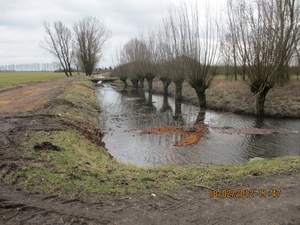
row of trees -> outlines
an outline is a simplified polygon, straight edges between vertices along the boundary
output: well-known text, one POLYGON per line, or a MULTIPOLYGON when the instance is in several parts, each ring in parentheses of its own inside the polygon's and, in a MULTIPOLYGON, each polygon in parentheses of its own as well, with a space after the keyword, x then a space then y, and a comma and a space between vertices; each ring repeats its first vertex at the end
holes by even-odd
POLYGON ((176 88, 176 99, 180 100, 182 96, 182 85, 185 79, 195 90, 199 100, 200 107, 206 107, 205 90, 209 87, 216 72, 216 67, 219 63, 219 57, 217 53, 220 52, 220 33, 217 24, 212 20, 208 14, 210 10, 201 18, 199 16, 199 7, 196 2, 194 6, 184 2, 177 7, 170 8, 169 15, 164 19, 162 27, 156 31, 150 31, 145 37, 133 38, 126 43, 121 51, 118 53, 119 65, 115 70, 115 74, 121 77, 125 84, 126 79, 130 77, 134 87, 138 87, 138 81, 140 81, 140 86, 143 87, 143 80, 147 79, 149 91, 151 91, 153 78, 157 76, 163 82, 164 88, 164 93, 167 94, 170 83, 174 81, 176 88))
POLYGON ((60 65, 61 64, 53 62, 55 63, 40 63, 22 64, 18 64, 4 65, 0 65, 0 71, 54 71, 60 69, 60 65))
POLYGON ((125 84, 128 77, 132 82, 134 87, 143 87, 144 80, 147 79, 149 92, 152 88, 152 81, 156 76, 163 82, 165 94, 167 94, 170 83, 174 81, 176 88, 176 99, 181 99, 182 82, 187 81, 196 92, 198 97, 200 107, 205 108, 206 104, 205 90, 210 86, 216 74, 216 68, 222 63, 232 68, 235 76, 241 75, 243 79, 249 86, 255 97, 255 115, 264 115, 264 104, 267 92, 277 84, 284 84, 289 78, 289 71, 291 60, 295 56, 299 58, 299 27, 300 11, 299 0, 241 0, 237 1, 228 0, 226 17, 218 18, 212 18, 219 12, 212 12, 208 5, 198 5, 197 0, 193 3, 183 2, 171 8, 158 29, 131 39, 117 53, 118 64, 114 72, 125 84))
POLYGON ((2 65, 0 67, 0 71, 52 71, 59 70, 60 68, 60 64, 55 62, 51 63, 32 63, 20 64, 2 65))
POLYGON ((55 56, 58 60, 66 75, 67 76, 72 76, 72 65, 76 65, 77 68, 83 69, 86 75, 91 75, 94 69, 98 63, 102 55, 102 51, 105 44, 109 37, 111 37, 111 32, 105 27, 104 23, 102 23, 96 18, 88 17, 73 25, 73 31, 60 21, 54 22, 53 27, 48 23, 44 21, 44 26, 46 34, 45 40, 41 43, 41 47, 55 56))

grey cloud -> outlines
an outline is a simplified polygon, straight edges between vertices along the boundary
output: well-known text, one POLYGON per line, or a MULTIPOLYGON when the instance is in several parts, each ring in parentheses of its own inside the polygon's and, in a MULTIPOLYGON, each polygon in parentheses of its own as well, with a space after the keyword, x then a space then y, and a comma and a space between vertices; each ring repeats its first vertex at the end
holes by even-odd
POLYGON ((111 47, 115 46, 121 42, 127 41, 129 37, 136 35, 139 29, 144 28, 154 27, 158 25, 162 15, 162 11, 166 12, 166 8, 173 0, 107 0, 25 0, 11 0, 6 2, 0 8, 0 64, 16 64, 20 59, 22 62, 28 57, 28 63, 32 63, 32 59, 49 60, 39 46, 40 41, 42 41, 45 35, 43 29, 42 21, 52 22, 60 20, 71 28, 75 22, 77 22, 88 16, 96 17, 101 21, 105 21, 106 26, 113 32, 113 38, 109 41, 110 45, 106 49, 105 59, 108 64, 111 60, 110 52, 115 52, 111 47), (10 58, 4 56, 9 54, 10 58), (15 62, 13 59, 15 54, 15 62))

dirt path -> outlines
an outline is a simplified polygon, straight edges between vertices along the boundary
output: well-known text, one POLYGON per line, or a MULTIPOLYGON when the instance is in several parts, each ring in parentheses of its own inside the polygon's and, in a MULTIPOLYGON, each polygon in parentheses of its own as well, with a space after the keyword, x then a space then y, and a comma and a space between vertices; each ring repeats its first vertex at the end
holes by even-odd
MULTIPOLYGON (((223 199, 222 194, 216 198, 211 198, 209 189, 205 187, 183 188, 177 191, 161 192, 144 192, 132 195, 117 197, 105 195, 90 196, 87 200, 79 199, 61 200, 56 195, 48 196, 38 191, 27 192, 13 186, 9 186, 0 181, 0 224, 115 224, 173 224, 278 224, 300 224, 300 171, 290 171, 290 173, 271 175, 267 177, 251 176, 233 184, 220 184, 212 188, 219 190, 225 189, 230 191, 245 190, 253 190, 253 198, 239 198, 229 195, 223 199), (276 197, 270 196, 267 191, 266 197, 259 197, 259 190, 275 190, 276 197)), ((60 79, 49 82, 36 83, 0 92, 0 130, 1 134, 0 143, 0 170, 4 167, 13 170, 22 164, 28 164, 35 159, 23 157, 21 150, 16 142, 32 131, 57 129, 61 122, 59 118, 38 114, 37 110, 47 102, 54 98, 71 82, 78 77, 60 79)))
POLYGON ((59 95, 69 83, 79 78, 77 75, 73 77, 66 78, 60 79, 56 79, 51 81, 34 83, 32 84, 28 84, 24 86, 20 86, 13 88, 1 91, 0 94, 1 98, 0 99, 0 115, 7 114, 22 113, 36 109, 55 97, 59 95))
POLYGON ((246 180, 240 184, 230 185, 222 185, 218 188, 225 189, 238 190, 253 189, 255 192, 253 198, 209 198, 209 189, 203 188, 195 188, 192 190, 183 189, 178 191, 159 193, 146 193, 120 197, 95 196, 89 200, 83 201, 76 199, 71 199, 67 201, 62 201, 55 196, 46 196, 38 192, 30 192, 18 191, 11 187, 6 187, 0 184, 1 191, 0 198, 0 220, 1 224, 168 224, 172 225, 177 224, 242 224, 300 224, 300 203, 299 198, 300 174, 295 172, 287 175, 279 175, 262 178, 259 177, 246 180), (280 189, 280 197, 259 197, 259 189, 267 190, 280 189))

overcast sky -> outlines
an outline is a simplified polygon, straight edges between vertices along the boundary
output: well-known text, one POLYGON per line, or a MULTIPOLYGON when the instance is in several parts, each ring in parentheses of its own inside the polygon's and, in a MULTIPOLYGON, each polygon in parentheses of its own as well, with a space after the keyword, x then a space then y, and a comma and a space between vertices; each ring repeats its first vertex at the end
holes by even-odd
MULTIPOLYGON (((99 66, 104 67, 113 66, 112 56, 116 47, 123 44, 132 37, 138 34, 139 30, 154 27, 161 23, 162 15, 166 13, 169 5, 179 0, 80 0, 0 0, 0 65, 40 63, 51 63, 56 61, 55 58, 40 48, 40 44, 46 35, 43 26, 43 21, 52 23, 55 21, 61 21, 72 29, 73 24, 78 22, 86 17, 97 17, 100 21, 104 21, 106 27, 112 31, 112 37, 109 41, 106 47, 103 58, 99 66)), ((225 0, 214 0, 218 2, 225 0)))

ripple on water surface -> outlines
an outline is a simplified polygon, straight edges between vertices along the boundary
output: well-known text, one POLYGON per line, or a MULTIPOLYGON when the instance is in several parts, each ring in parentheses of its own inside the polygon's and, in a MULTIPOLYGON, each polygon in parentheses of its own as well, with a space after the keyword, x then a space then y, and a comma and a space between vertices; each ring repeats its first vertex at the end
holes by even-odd
POLYGON ((229 113, 220 113, 208 110, 200 112, 199 108, 189 104, 175 102, 174 98, 166 97, 160 95, 150 94, 140 90, 117 91, 109 85, 104 85, 95 89, 100 106, 103 110, 99 116, 100 128, 106 133, 103 140, 108 150, 115 158, 124 163, 131 163, 143 167, 155 167, 173 164, 182 166, 197 165, 205 166, 213 164, 222 165, 243 163, 254 157, 273 157, 291 155, 300 155, 300 134, 287 134, 275 132, 270 134, 250 134, 221 132, 225 129, 244 128, 279 129, 284 129, 292 131, 300 131, 300 120, 284 119, 259 119, 249 116, 237 115, 229 113), (193 125, 201 122, 208 125, 208 133, 195 145, 186 147, 173 145, 177 141, 181 138, 179 134, 165 134, 161 135, 149 134, 141 134, 142 130, 151 128, 154 126, 171 126, 184 127, 193 125))

